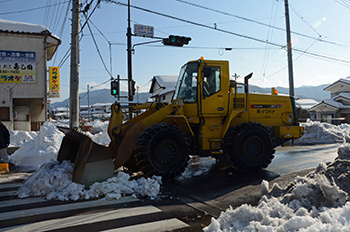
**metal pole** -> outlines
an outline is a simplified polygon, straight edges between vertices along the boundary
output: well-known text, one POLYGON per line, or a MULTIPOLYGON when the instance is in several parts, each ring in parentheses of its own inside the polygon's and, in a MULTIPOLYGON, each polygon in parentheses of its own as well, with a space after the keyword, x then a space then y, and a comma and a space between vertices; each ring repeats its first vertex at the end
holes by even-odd
POLYGON ((127 38, 127 49, 128 67, 128 100, 131 101, 133 100, 132 92, 131 87, 132 89, 132 45, 131 36, 132 36, 130 24, 131 19, 130 18, 130 0, 128 0, 128 19, 127 38))
POLYGON ((88 120, 90 123, 90 105, 89 90, 89 84, 87 84, 87 88, 88 100, 88 120))
POLYGON ((291 97, 294 97, 294 85, 293 70, 292 55, 292 51, 291 36, 290 29, 289 10, 289 5, 288 0, 285 0, 285 9, 286 27, 287 45, 288 63, 289 82, 289 92, 291 97))
POLYGON ((79 126, 79 91, 78 93, 79 87, 79 41, 80 19, 80 0, 73 0, 72 13, 72 20, 71 43, 71 55, 70 78, 70 128, 72 129, 79 126))

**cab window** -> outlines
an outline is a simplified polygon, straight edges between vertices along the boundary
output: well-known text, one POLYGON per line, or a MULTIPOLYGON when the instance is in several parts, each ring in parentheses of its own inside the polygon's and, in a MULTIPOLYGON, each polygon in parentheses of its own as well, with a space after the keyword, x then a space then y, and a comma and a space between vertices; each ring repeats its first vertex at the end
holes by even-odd
POLYGON ((203 80, 203 96, 206 97, 212 96, 214 94, 220 91, 221 89, 221 77, 220 73, 221 73, 220 67, 212 66, 210 66, 210 75, 206 77, 204 75, 203 80))

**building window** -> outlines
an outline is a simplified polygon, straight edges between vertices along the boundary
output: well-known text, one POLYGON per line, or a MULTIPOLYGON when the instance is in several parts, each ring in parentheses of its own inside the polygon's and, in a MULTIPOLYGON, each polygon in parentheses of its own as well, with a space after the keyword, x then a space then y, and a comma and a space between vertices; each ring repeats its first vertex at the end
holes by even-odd
POLYGON ((4 121, 10 121, 10 108, 8 107, 0 107, 0 119, 4 121))

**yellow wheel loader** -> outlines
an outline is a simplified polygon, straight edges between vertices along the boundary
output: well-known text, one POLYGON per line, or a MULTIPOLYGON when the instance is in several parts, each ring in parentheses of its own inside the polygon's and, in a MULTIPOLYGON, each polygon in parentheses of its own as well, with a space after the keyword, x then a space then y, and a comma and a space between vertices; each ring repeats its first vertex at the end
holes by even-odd
POLYGON ((181 68, 172 102, 167 104, 157 102, 131 105, 133 109, 144 109, 143 113, 123 123, 122 106, 117 102, 112 105, 112 111, 108 129, 108 133, 111 141, 108 147, 96 144, 89 138, 73 130, 65 128, 60 128, 65 134, 58 156, 58 161, 69 160, 74 163, 73 181, 87 185, 99 181, 105 180, 113 175, 114 170, 122 166, 134 171, 142 171, 145 176, 159 175, 164 181, 174 179, 184 171, 191 154, 203 157, 211 156, 241 171, 258 171, 268 166, 274 157, 275 147, 283 144, 289 140, 300 138, 304 134, 305 128, 299 125, 296 113, 295 102, 293 97, 278 95, 273 88, 271 94, 248 93, 248 81, 252 74, 245 77, 244 83, 238 83, 230 79, 228 61, 218 61, 199 59, 187 63, 181 68))

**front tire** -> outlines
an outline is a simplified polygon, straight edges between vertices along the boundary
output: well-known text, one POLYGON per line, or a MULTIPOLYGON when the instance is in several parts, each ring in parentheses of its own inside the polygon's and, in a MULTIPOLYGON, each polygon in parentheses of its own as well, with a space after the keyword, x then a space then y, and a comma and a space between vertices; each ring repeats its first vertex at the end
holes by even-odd
POLYGON ((244 123, 236 127, 230 132, 225 140, 225 145, 226 151, 232 164, 236 170, 243 171, 259 171, 269 165, 274 157, 275 149, 275 140, 272 136, 268 129, 262 126, 261 124, 249 122, 250 123, 244 123))
POLYGON ((160 123, 148 127, 138 138, 134 152, 134 156, 138 166, 145 176, 150 177, 154 175, 162 176, 162 181, 171 180, 181 175, 188 163, 189 156, 190 152, 188 139, 185 133, 181 132, 177 126, 172 125, 168 125, 164 123, 160 123))

